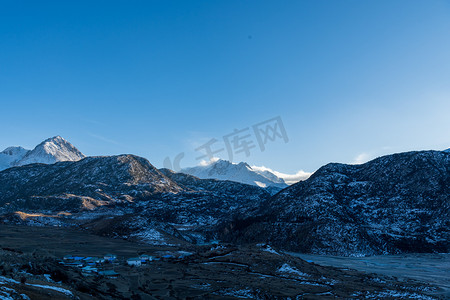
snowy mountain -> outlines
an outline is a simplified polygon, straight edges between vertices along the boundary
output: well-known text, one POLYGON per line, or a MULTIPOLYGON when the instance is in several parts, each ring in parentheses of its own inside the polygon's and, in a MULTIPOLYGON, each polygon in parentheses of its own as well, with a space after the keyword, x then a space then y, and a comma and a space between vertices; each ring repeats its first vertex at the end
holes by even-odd
POLYGON ((57 162, 66 161, 78 161, 86 156, 70 143, 60 136, 55 136, 44 141, 38 145, 32 150, 27 150, 21 147, 9 147, 0 153, 0 171, 14 166, 21 166, 34 163, 52 164, 57 162))
POLYGON ((226 180, 238 182, 261 187, 273 190, 278 191, 288 186, 283 179, 268 171, 263 171, 254 169, 244 162, 238 163, 234 163, 224 160, 218 160, 216 161, 204 166, 199 166, 182 169, 181 173, 192 175, 202 179, 211 179, 226 180))
POLYGON ((238 221, 224 229, 225 234, 224 239, 236 242, 265 242, 289 251, 334 255, 364 255, 393 254, 411 252, 448 252, 450 248, 449 240, 450 236, 449 226, 450 214, 449 200, 450 194, 450 153, 442 151, 420 151, 387 155, 359 165, 350 165, 333 163, 323 166, 308 179, 290 186, 279 193, 263 204, 255 217, 238 221))
POLYGON ((8 168, 14 165, 14 163, 22 159, 30 150, 27 150, 21 147, 9 147, 4 150, 4 151, 0 152, 0 170, 3 170, 8 168))

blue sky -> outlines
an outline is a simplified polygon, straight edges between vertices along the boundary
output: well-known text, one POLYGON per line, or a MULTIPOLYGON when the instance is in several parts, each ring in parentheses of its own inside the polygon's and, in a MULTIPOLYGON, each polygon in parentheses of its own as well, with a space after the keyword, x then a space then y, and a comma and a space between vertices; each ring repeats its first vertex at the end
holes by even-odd
POLYGON ((196 165, 199 154, 194 149, 213 138, 218 139, 217 148, 225 135, 280 115, 289 139, 287 143, 280 139, 267 143, 265 151, 255 146, 248 157, 242 153, 233 158, 288 173, 300 170, 313 171, 325 163, 363 161, 383 154, 412 150, 450 148, 450 1, 349 1, 320 1, 1 1, 0 9, 0 149, 14 144, 31 148, 47 137, 58 135, 65 137, 87 155, 105 155, 131 153, 147 157, 155 166, 162 167, 165 157, 174 158, 179 152, 185 152, 181 167, 196 165))

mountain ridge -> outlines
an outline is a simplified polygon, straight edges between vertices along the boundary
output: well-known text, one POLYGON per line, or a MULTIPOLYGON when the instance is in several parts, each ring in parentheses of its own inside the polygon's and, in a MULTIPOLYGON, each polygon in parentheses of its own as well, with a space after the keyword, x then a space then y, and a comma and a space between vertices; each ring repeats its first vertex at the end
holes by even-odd
POLYGON ((260 211, 251 219, 239 220, 222 229, 223 239, 239 243, 256 242, 266 242, 286 250, 316 254, 353 256, 364 255, 395 254, 407 252, 446 252, 450 250, 449 239, 450 211, 448 198, 450 194, 450 153, 439 151, 414 151, 383 156, 361 165, 351 165, 331 163, 319 168, 308 180, 297 183, 283 190, 262 204, 260 211))
POLYGON ((163 193, 176 193, 180 191, 180 187, 162 174, 145 159, 132 155, 120 155, 105 157, 89 157, 73 162, 69 161, 52 164, 31 164, 9 168, 0 172, 0 199, 1 211, 6 212, 22 211, 29 212, 63 211, 74 213, 93 210, 106 205, 123 205, 132 201, 146 198, 163 193))
POLYGON ((183 169, 179 172, 195 176, 202 179, 208 179, 227 180, 258 186, 263 188, 267 188, 273 192, 271 193, 277 192, 288 186, 283 179, 268 171, 255 170, 245 162, 235 163, 220 159, 207 165, 187 168, 183 169))
MULTIPOLYGON (((450 194, 450 153, 446 151, 414 151, 383 156, 359 165, 332 163, 324 165, 307 179, 283 189, 274 195, 266 188, 230 180, 202 179, 192 175, 154 167, 147 159, 130 154, 87 157, 74 161, 66 161, 49 164, 36 163, 12 167, 0 172, 0 222, 32 222, 27 224, 58 224, 91 222, 86 228, 101 228, 102 234, 148 240, 150 232, 156 230, 179 240, 201 243, 217 239, 238 244, 253 243, 267 243, 284 250, 318 254, 353 255, 397 254, 410 251, 429 252, 449 252, 450 208, 448 198, 450 194)), ((213 171, 224 176, 229 176, 229 168, 251 172, 251 167, 245 163, 234 164, 220 160, 213 171)), ((18 147, 9 147, 1 153, 6 156, 22 155, 28 150, 18 147)))
POLYGON ((263 200, 267 200, 270 196, 264 189, 258 187, 235 182, 205 179, 199 179, 191 175, 156 169, 147 159, 133 155, 89 157, 73 162, 60 162, 53 164, 32 164, 14 167, 0 171, 0 223, 38 225, 57 224, 61 226, 76 223, 103 235, 120 236, 124 238, 138 239, 153 243, 159 243, 163 240, 175 238, 195 242, 202 242, 214 238, 216 225, 221 222, 230 222, 235 215, 244 216, 252 215, 263 200), (161 240, 149 240, 149 232, 156 231, 161 233, 161 240))
POLYGON ((18 146, 9 147, 0 153, 0 171, 15 166, 21 166, 34 163, 52 164, 57 162, 66 161, 77 161, 86 157, 85 155, 69 142, 60 136, 54 136, 56 137, 49 138, 40 143, 32 150, 28 150, 18 146))

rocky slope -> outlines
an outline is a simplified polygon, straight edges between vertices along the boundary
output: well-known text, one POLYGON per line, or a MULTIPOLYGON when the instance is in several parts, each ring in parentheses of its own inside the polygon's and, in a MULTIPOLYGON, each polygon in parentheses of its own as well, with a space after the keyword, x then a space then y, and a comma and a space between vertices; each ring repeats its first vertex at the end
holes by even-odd
POLYGON ((449 252, 450 204, 450 152, 423 151, 395 154, 382 157, 361 165, 329 164, 319 169, 307 180, 293 185, 285 189, 266 202, 255 217, 235 221, 223 229, 223 238, 239 243, 246 242, 264 241, 288 250, 310 253, 341 255, 366 255, 409 252, 449 252))
POLYGON ((176 173, 168 169, 160 169, 161 172, 179 185, 198 192, 205 191, 214 192, 218 194, 225 194, 239 196, 245 196, 247 200, 253 197, 256 199, 266 198, 270 195, 265 190, 256 186, 251 185, 232 181, 225 180, 207 179, 201 179, 197 177, 190 175, 182 173, 176 173))
POLYGON ((275 193, 288 186, 283 179, 278 177, 269 171, 265 171, 255 170, 246 163, 242 162, 237 164, 224 160, 218 160, 206 166, 199 166, 187 168, 181 170, 182 173, 189 174, 204 179, 213 179, 233 181, 266 188, 271 192, 275 193))
MULTIPOLYGON (((423 151, 396 154, 381 157, 362 165, 329 164, 316 171, 309 179, 290 186, 272 197, 266 189, 233 181, 205 179, 164 169, 158 170, 143 158, 131 155, 85 158, 79 161, 50 164, 32 164, 0 171, 0 222, 40 225, 80 226, 102 235, 117 236, 153 243, 173 243, 186 242, 203 243, 217 239, 238 243, 265 242, 286 250, 311 253, 346 255, 365 255, 410 252, 449 252, 450 152, 423 151)), ((21 149, 9 149, 12 153, 16 151, 20 153, 21 149)))
POLYGON ((237 217, 247 217, 253 215, 259 207, 261 202, 267 200, 270 196, 263 188, 230 181, 204 180, 185 174, 177 174, 165 169, 160 171, 150 164, 146 159, 132 155, 120 155, 107 157, 89 157, 76 162, 62 162, 50 165, 36 164, 10 168, 0 172, 0 211, 1 219, 9 223, 23 223, 31 225, 55 225, 80 224, 100 234, 138 239, 153 243, 175 239, 202 242, 215 238, 215 226, 222 222, 228 222, 237 217))
POLYGON ((255 214, 263 201, 267 201, 271 196, 264 189, 254 186, 228 181, 223 181, 208 179, 200 179, 190 175, 178 173, 165 169, 159 170, 172 181, 176 183, 182 190, 177 193, 167 193, 128 205, 127 210, 124 214, 108 218, 97 219, 86 225, 97 234, 113 236, 119 236, 142 241, 152 244, 169 244, 187 242, 202 244, 217 240, 217 228, 223 223, 228 223, 237 218, 247 218, 255 214))
POLYGON ((21 147, 9 147, 0 153, 0 171, 14 166, 21 166, 34 163, 52 164, 57 162, 66 161, 78 161, 86 156, 70 143, 60 136, 55 136, 44 141, 38 145, 32 150, 27 150, 21 147))
POLYGON ((180 192, 181 188, 162 174, 145 159, 131 155, 121 155, 106 157, 89 157, 77 162, 62 162, 50 165, 40 164, 33 164, 20 167, 14 167, 0 172, 0 204, 9 203, 9 209, 28 209, 57 211, 58 210, 67 210, 71 212, 76 212, 83 208, 89 209, 91 205, 98 206, 109 204, 133 201, 139 199, 145 199, 155 194, 180 192))

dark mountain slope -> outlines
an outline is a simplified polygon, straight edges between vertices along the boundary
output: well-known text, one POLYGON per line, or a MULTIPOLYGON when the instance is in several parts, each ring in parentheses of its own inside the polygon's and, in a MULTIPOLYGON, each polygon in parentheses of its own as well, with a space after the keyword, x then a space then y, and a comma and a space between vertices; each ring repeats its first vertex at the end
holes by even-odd
POLYGON ((362 255, 409 252, 449 252, 450 200, 450 153, 434 151, 423 151, 396 154, 381 157, 362 165, 329 164, 319 169, 307 180, 293 185, 280 192, 263 205, 256 218, 238 221, 223 229, 223 238, 240 242, 257 241, 265 241, 285 249, 302 252, 345 255, 362 255))
POLYGON ((159 171, 179 185, 197 192, 205 191, 238 196, 243 196, 248 199, 253 198, 261 200, 262 199, 268 199, 271 195, 264 189, 256 186, 227 180, 207 179, 201 179, 192 175, 181 173, 176 173, 168 169, 160 169, 159 171))
POLYGON ((108 157, 89 157, 77 162, 62 162, 50 165, 38 164, 32 164, 20 167, 11 168, 0 172, 0 204, 11 203, 15 208, 26 209, 54 210, 63 208, 74 210, 78 209, 81 200, 86 197, 111 203, 125 201, 131 201, 135 199, 143 199, 155 194, 166 193, 175 193, 181 191, 180 187, 161 173, 145 159, 132 155, 121 155, 108 157), (60 203, 64 203, 63 207, 58 207, 60 203), (71 201, 74 205, 71 208, 71 201), (77 197, 79 201, 74 201, 77 197))
POLYGON ((76 162, 62 162, 50 165, 34 164, 11 168, 0 172, 0 219, 8 223, 23 223, 31 225, 81 225, 100 234, 135 238, 158 243, 170 240, 169 236, 177 239, 181 237, 190 241, 203 241, 216 238, 216 226, 222 222, 229 222, 234 218, 242 218, 254 215, 259 208, 262 201, 268 200, 270 196, 263 188, 230 181, 204 180, 185 174, 177 174, 167 170, 159 171, 145 159, 131 155, 121 155, 108 157, 89 157, 76 162))

